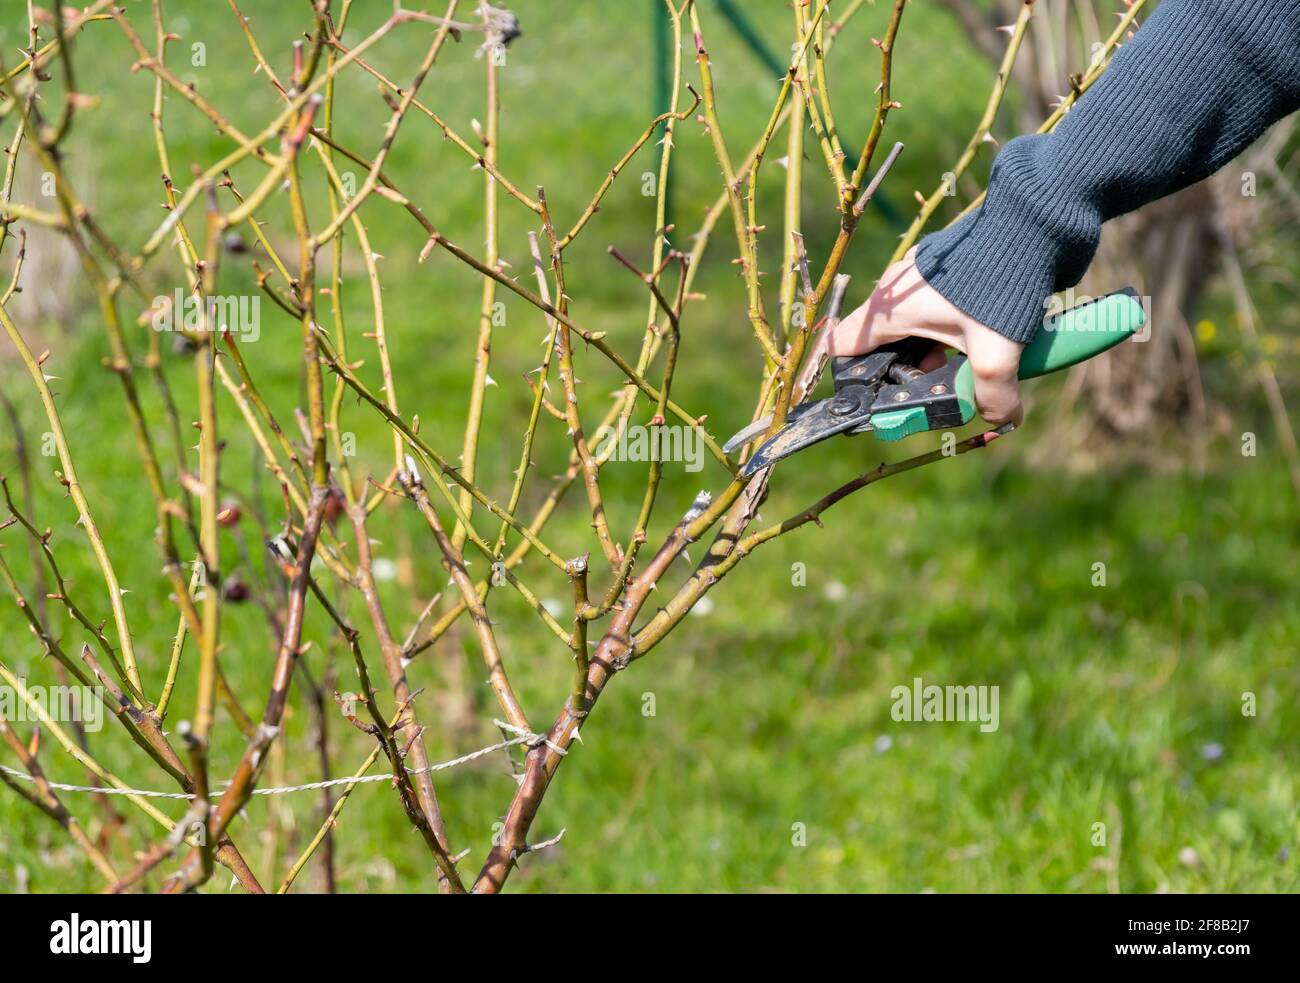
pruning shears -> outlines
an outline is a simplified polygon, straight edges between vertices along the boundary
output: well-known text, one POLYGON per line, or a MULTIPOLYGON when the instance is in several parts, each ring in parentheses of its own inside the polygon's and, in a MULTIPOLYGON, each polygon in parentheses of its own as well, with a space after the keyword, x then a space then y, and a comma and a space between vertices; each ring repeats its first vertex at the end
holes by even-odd
MULTIPOLYGON (((746 476, 837 434, 855 435, 873 431, 880 440, 895 441, 920 432, 956 428, 970 422, 976 413, 973 372, 964 354, 955 354, 941 367, 926 373, 916 366, 935 345, 931 340, 913 337, 886 345, 866 354, 836 358, 832 360, 833 395, 791 408, 784 425, 755 451, 740 473, 746 476)), ((1132 287, 1124 289, 1049 317, 1022 353, 1018 378, 1031 379, 1078 364, 1130 338, 1146 321, 1145 311, 1132 287)), ((755 421, 734 435, 722 448, 727 454, 765 433, 772 423, 770 415, 755 421)))

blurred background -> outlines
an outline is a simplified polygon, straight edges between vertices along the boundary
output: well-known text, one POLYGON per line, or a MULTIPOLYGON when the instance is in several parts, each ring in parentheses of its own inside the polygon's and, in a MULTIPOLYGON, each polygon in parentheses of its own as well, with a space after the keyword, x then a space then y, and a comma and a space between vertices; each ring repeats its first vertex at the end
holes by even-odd
MULTIPOLYGON (((1083 291, 1097 295, 1130 283, 1152 299, 1153 337, 1057 379, 1029 384, 1027 425, 987 451, 877 484, 744 562, 659 649, 613 682, 546 800, 534 837, 569 830, 559 846, 525 860, 510 888, 531 891, 1292 891, 1296 886, 1299 607, 1295 601, 1299 476, 1294 439, 1300 358, 1300 140, 1290 119, 1214 179, 1111 225, 1083 291), (894 721, 890 689, 919 677, 930 684, 999 686, 1000 727, 894 721)), ((664 104, 665 21, 659 0, 514 0, 522 30, 501 67, 500 169, 528 193, 541 184, 564 225, 664 104)), ((78 469, 123 581, 147 678, 160 681, 176 625, 153 540, 154 519, 92 297, 66 243, 34 229, 13 314, 35 352, 47 347, 78 469)), ((981 116, 1018 2, 912 2, 897 39, 888 141, 907 144, 849 255, 850 305, 863 300, 917 207, 949 171, 981 116)), ((443 252, 417 264, 424 237, 400 208, 375 199, 362 212, 380 262, 399 402, 435 448, 458 453, 477 330, 480 280, 443 252)), ((101 99, 78 115, 66 163, 83 196, 115 239, 134 253, 163 218, 150 112, 154 84, 113 24, 91 24, 74 45, 80 89, 101 99)), ((700 269, 673 394, 722 440, 749 420, 761 371, 725 216, 700 269)), ((578 320, 634 353, 644 327, 645 289, 605 254, 609 244, 644 265, 656 223, 641 177, 658 169, 653 139, 631 163, 568 256, 569 291, 578 320)), ((730 152, 739 160, 762 132, 791 49, 793 17, 785 0, 699 0, 730 152)), ((993 135, 1000 141, 1036 129, 1114 23, 1120 0, 1041 0, 993 135)), ((236 19, 224 3, 168 0, 169 65, 250 133, 278 111, 280 96, 254 68, 236 19)), ((341 890, 431 890, 433 870, 390 790, 375 784, 354 792, 334 838, 341 890)), ((405 121, 385 170, 454 241, 481 250, 483 175, 423 115, 405 121)), ((472 632, 454 632, 413 664, 435 761, 490 743, 494 708, 472 632)), ((537 365, 544 325, 535 310, 505 294, 505 325, 496 332, 480 465, 483 484, 505 494, 532 397, 520 376, 537 365)), ((29 447, 35 517, 95 617, 107 617, 95 570, 40 444, 46 424, 11 346, 0 346, 0 384, 29 447)), ((60 829, 0 788, 0 892, 95 888, 95 878, 60 829)), ((860 148, 870 121, 888 3, 865 3, 837 39, 827 66, 844 145, 860 148)), ((538 726, 563 702, 569 663, 511 592, 496 592, 494 619, 521 698, 538 726)), ((900 450, 866 438, 825 443, 776 475, 763 516, 787 516, 872 464, 929 449, 927 434, 900 450)), ((404 626, 446 581, 417 517, 386 506, 374 526, 393 573, 382 586, 391 616, 404 626)), ((448 773, 438 786, 453 843, 480 860, 515 785, 503 759, 448 773)), ((708 138, 694 119, 679 123, 671 182, 673 244, 684 250, 721 187, 708 138)), ((420 97, 467 137, 484 111, 484 66, 470 33, 442 54, 420 97)), ((283 869, 321 823, 317 798, 291 795, 252 804, 244 830, 258 863, 283 869)), ((264 302, 261 339, 245 357, 281 420, 300 404, 298 325, 264 302)), ((223 663, 242 699, 259 709, 274 648, 260 612, 227 605, 223 663)), ((355 71, 339 78, 336 134, 371 155, 389 115, 371 77, 355 71)), ((164 120, 178 185, 231 146, 175 95, 164 120)), ((811 138, 804 165, 803 231, 816 272, 837 232, 833 189, 811 138)), ((306 3, 246 0, 252 32, 278 71, 311 21, 306 3)), ((775 311, 784 173, 777 138, 759 182, 769 309, 775 311)), ((264 782, 312 781, 312 721, 299 699, 264 782)), ((231 429, 224 478, 278 515, 275 491, 247 435, 231 429)), ((710 462, 699 475, 668 465, 651 542, 723 473, 710 462)), ((358 439, 354 473, 387 473, 391 444, 375 413, 349 401, 345 420, 358 439)), ((643 466, 613 461, 603 473, 612 527, 625 538, 640 504, 643 466)), ((53 680, 17 610, 0 604, 5 663, 32 682, 53 680)), ((404 84, 427 47, 427 27, 407 25, 380 44, 372 63, 404 84)), ((566 460, 564 429, 544 415, 527 502, 537 503, 566 460)), ((503 194, 500 251, 516 273, 527 273, 531 214, 503 194)), ((165 784, 111 729, 91 741, 124 778, 160 789, 165 784)), ((578 491, 550 528, 564 556, 590 547, 590 517, 578 491)), ((989 145, 930 224, 939 228, 980 192, 996 147, 989 145)), ((262 576, 255 526, 222 544, 234 575, 262 576)), ((345 257, 353 334, 371 318, 362 262, 345 257)), ((578 371, 592 399, 620 382, 597 355, 580 353, 578 371)), ((257 293, 249 257, 227 257, 222 293, 257 293)), ((194 407, 189 357, 168 351, 167 374, 183 406, 194 407)), ((532 562, 520 571, 544 599, 568 602, 567 585, 532 562)), ((20 582, 34 583, 27 545, 12 527, 0 539, 20 582)), ((369 748, 335 724, 337 774, 350 773, 369 748)), ((26 12, 9 3, 0 22, 0 51, 25 44, 26 12)), ((159 295, 187 283, 172 252, 148 268, 159 295)), ((347 42, 376 28, 390 6, 358 2, 347 42)), ((14 200, 42 204, 33 161, 22 160, 14 200)), ((293 244, 286 206, 274 203, 266 233, 276 246, 293 244)), ((315 617, 307 629, 320 659, 334 658, 327 623, 315 617)), ((136 31, 151 37, 149 2, 122 0, 136 31)), ((77 782, 84 775, 49 744, 51 777, 77 782)), ((13 428, 4 429, 0 473, 20 473, 13 428)), ((114 820, 83 796, 71 804, 93 829, 114 820)), ((232 766, 243 744, 229 727, 216 759, 232 766)), ((233 176, 251 189, 261 170, 245 164, 233 176)), ((698 84, 688 32, 683 78, 698 84)), ((298 888, 322 889, 316 864, 298 888)), ((149 328, 137 326, 131 341, 145 352, 149 328)), ((0 258, 7 281, 14 244, 0 258)))

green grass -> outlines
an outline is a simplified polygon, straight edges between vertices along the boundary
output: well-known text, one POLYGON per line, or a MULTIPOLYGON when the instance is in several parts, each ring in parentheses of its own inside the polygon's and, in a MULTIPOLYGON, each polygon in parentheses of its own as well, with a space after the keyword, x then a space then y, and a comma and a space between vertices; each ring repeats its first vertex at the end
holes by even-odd
MULTIPOLYGON (((547 798, 534 838, 568 829, 561 846, 524 860, 513 890, 1044 891, 1295 890, 1297 643, 1295 504, 1265 415, 1238 405, 1231 429, 1260 432, 1260 456, 1242 458, 1234 438, 1213 441, 1205 478, 1133 470, 1084 475, 1028 468, 1025 451, 1053 406, 1043 383, 1029 428, 986 451, 877 485, 749 559, 665 644, 612 683, 547 798), (999 686, 1001 727, 893 721, 890 690, 919 676, 928 683, 999 686), (1257 715, 1242 716, 1244 692, 1257 695, 1257 715), (1105 563, 1106 587, 1093 586, 1095 563, 1105 563)), ((503 74, 502 168, 526 190, 543 183, 558 215, 571 218, 652 115, 651 8, 574 0, 559 19, 552 4, 519 0, 524 31, 503 74)), ((152 543, 153 516, 93 306, 72 325, 40 325, 81 476, 119 568, 149 691, 159 688, 175 618, 152 543)), ((363 211, 381 261, 400 401, 436 447, 458 449, 480 288, 472 273, 441 254, 417 266, 420 232, 396 207, 377 201, 363 211)), ((81 86, 106 98, 78 118, 73 160, 96 173, 93 206, 111 233, 137 248, 162 217, 147 112, 152 87, 111 25, 96 25, 80 46, 81 86)), ((946 19, 920 4, 908 13, 894 72, 900 111, 887 134, 909 145, 887 188, 901 206, 944 171, 983 102, 987 71, 946 19)), ((723 222, 699 285, 708 296, 688 319, 675 395, 723 437, 746 421, 759 368, 723 222)), ((649 149, 632 164, 571 256, 574 313, 625 351, 636 343, 646 306, 638 284, 603 253, 610 242, 638 260, 647 255, 654 206, 638 187, 654 159, 649 149)), ((340 818, 340 881, 347 890, 429 890, 433 868, 389 789, 360 788, 340 818)), ((481 175, 416 114, 403 127, 388 170, 450 236, 473 250, 481 243, 481 175)), ((453 636, 412 666, 437 760, 495 741, 479 650, 468 634, 453 636), (437 694, 458 678, 469 684, 470 727, 437 694)), ((275 107, 223 5, 172 2, 175 65, 197 40, 207 44, 207 67, 191 70, 202 93, 250 130, 275 107)), ((528 307, 506 296, 507 324, 495 342, 482 467, 486 485, 505 494, 530 396, 518 377, 537 362, 542 323, 528 307)), ((58 829, 0 788, 0 891, 94 889, 99 886, 58 829)), ((566 658, 512 593, 495 592, 497 629, 521 698, 539 728, 561 703, 568 679, 566 658)), ((776 86, 704 4, 728 141, 738 156, 761 130, 776 86)), ((446 774, 438 786, 454 843, 480 861, 514 785, 500 758, 446 774)), ((764 516, 783 517, 892 450, 866 439, 819 447, 779 474, 764 516)), ((854 141, 864 132, 884 11, 869 9, 841 42, 832 66, 842 127, 854 141)), ((444 579, 415 516, 386 510, 374 527, 381 555, 410 554, 414 594, 385 584, 385 606, 401 628, 444 579)), ((36 457, 38 523, 55 528, 55 548, 86 608, 105 617, 102 589, 48 458, 36 457)), ((226 607, 224 661, 237 691, 254 709, 264 691, 275 642, 253 605, 226 607)), ((299 403, 296 324, 263 306, 263 338, 249 351, 255 376, 281 420, 299 403)), ((440 61, 423 94, 463 132, 481 111, 481 72, 467 41, 440 61)), ((678 137, 677 228, 689 233, 718 188, 707 139, 689 122, 678 137)), ((369 152, 386 115, 370 81, 356 74, 340 85, 339 136, 369 152)), ((210 161, 229 146, 177 98, 167 106, 169 146, 176 162, 210 161)), ((244 9, 278 68, 303 20, 296 6, 249 2, 244 9)), ((806 230, 815 261, 828 249, 834 225, 816 146, 809 146, 806 230)), ((349 401, 345 421, 361 448, 353 470, 384 473, 388 443, 374 413, 349 401)), ((36 682, 51 677, 16 610, 2 607, 6 664, 36 682)), ((652 541, 719 472, 668 470, 652 541)), ((893 231, 874 215, 849 261, 859 297, 890 250, 893 231)), ((614 529, 629 529, 640 497, 640 467, 612 463, 606 474, 614 529)), ((167 787, 111 729, 93 743, 105 763, 142 787, 167 787)), ((294 705, 285 742, 289 781, 314 779, 306 707, 294 705)), ((564 457, 564 434, 545 417, 527 500, 536 502, 564 457)), ((280 865, 317 827, 315 798, 289 797, 280 865)), ((404 80, 421 54, 423 31, 405 30, 383 47, 376 64, 404 80)), ((549 537, 566 556, 592 546, 578 491, 549 537)), ((504 199, 503 250, 516 272, 527 270, 527 213, 504 199)), ((258 467, 249 441, 232 428, 222 467, 231 486, 247 488, 258 467)), ((35 444, 45 425, 8 353, 2 382, 35 444)), ((234 831, 261 873, 268 804, 259 799, 234 831)), ((347 300, 355 347, 370 318, 362 270, 350 260, 347 300)), ((777 51, 785 50, 787 6, 770 0, 750 12, 777 51)), ((336 772, 351 771, 369 748, 334 718, 336 772)), ((578 367, 590 394, 613 390, 619 379, 591 352, 578 367)), ((543 598, 566 598, 567 584, 533 561, 522 572, 543 598)), ((193 406, 190 362, 173 357, 168 373, 189 415, 193 406)), ((80 782, 83 774, 48 741, 44 758, 56 778, 80 782)), ((27 581, 26 549, 13 528, 0 535, 8 560, 27 581)), ((254 290, 250 269, 228 259, 222 292, 254 290)), ((170 254, 151 268, 158 293, 174 290, 180 274, 170 254)), ((215 752, 224 775, 243 746, 227 732, 215 752)), ((767 206, 778 206, 782 172, 770 166, 762 186, 767 206)), ((307 627, 318 660, 328 626, 314 613, 307 627)), ((1226 354, 1202 366, 1212 387, 1228 375, 1226 354)), ((658 587, 665 598, 687 571, 682 563, 658 587)), ((139 848, 158 834, 131 816, 139 848)), ((148 5, 131 2, 130 18, 145 31, 148 5)), ((255 165, 234 172, 245 191, 259 176, 255 165)), ((176 722, 192 704, 192 689, 181 687, 176 722)), ((236 542, 226 540, 225 563, 241 568, 236 542)), ((85 797, 69 800, 80 817, 95 816, 85 797)), ((358 19, 352 43, 376 22, 358 19)), ((17 472, 7 445, 0 470, 17 472)))

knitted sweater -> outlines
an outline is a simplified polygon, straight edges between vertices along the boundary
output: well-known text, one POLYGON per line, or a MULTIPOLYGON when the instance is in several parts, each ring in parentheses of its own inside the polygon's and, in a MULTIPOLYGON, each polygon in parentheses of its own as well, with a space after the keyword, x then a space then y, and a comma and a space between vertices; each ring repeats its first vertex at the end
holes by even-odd
POLYGON ((1123 46, 1104 73, 1051 134, 1019 137, 1009 142, 995 158, 984 205, 947 229, 924 238, 917 251, 917 268, 930 284, 962 311, 1014 341, 1028 342, 1043 319, 1048 295, 1078 283, 1095 255, 1102 223, 1207 177, 1237 155, 1274 122, 1300 107, 1300 0, 1164 0, 1132 40, 1123 46))

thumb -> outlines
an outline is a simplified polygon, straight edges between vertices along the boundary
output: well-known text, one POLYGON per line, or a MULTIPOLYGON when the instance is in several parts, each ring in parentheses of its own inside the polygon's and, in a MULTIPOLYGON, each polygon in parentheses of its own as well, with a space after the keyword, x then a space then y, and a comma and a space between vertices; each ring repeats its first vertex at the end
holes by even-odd
POLYGON ((967 353, 974 381, 976 402, 980 415, 987 421, 994 424, 1009 422, 1019 425, 1023 420, 1023 407, 1019 395, 1018 374, 1020 357, 1024 346, 986 328, 975 332, 967 331, 967 353))

